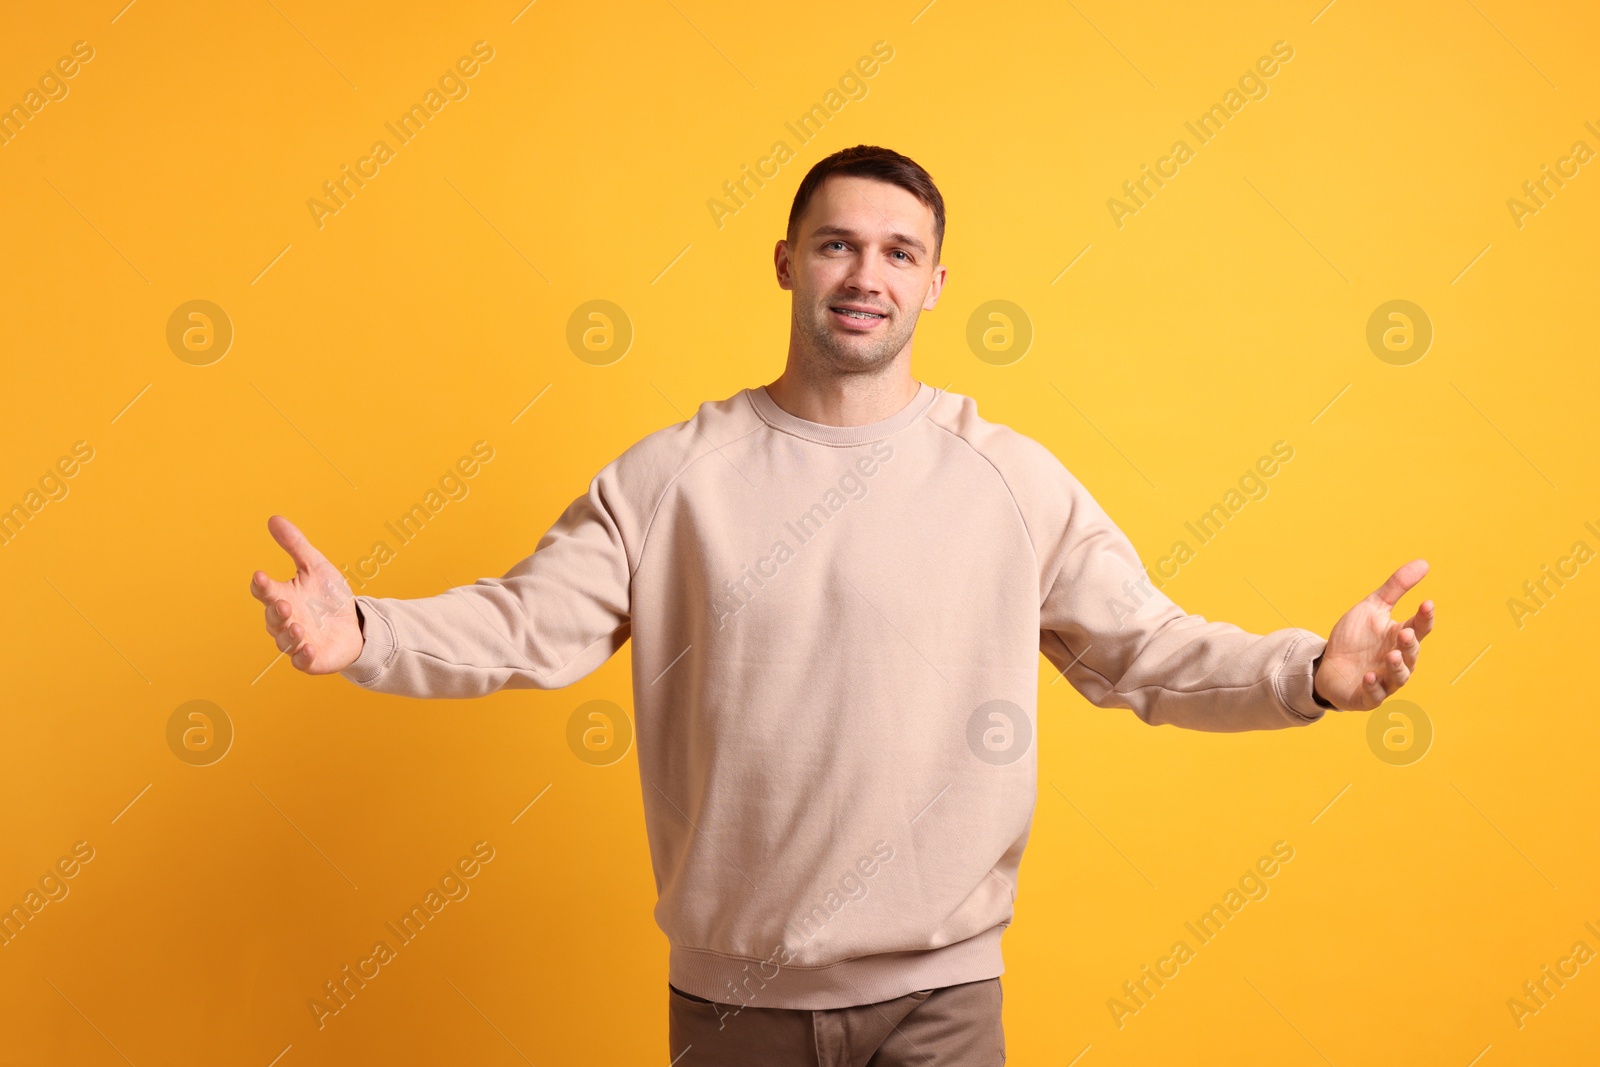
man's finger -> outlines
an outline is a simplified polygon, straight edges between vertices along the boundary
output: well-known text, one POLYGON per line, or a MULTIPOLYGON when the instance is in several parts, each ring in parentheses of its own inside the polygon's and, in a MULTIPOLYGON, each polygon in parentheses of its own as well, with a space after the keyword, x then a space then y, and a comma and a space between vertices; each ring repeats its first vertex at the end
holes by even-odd
POLYGON ((1373 594, 1388 608, 1392 608, 1408 590, 1417 584, 1428 571, 1428 565, 1425 560, 1419 558, 1406 563, 1394 572, 1373 594))
POLYGON ((1391 695, 1407 682, 1411 674, 1409 667, 1405 664, 1403 656, 1397 652, 1392 652, 1387 660, 1383 683, 1386 695, 1391 695))
POLYGON ((297 623, 292 623, 275 634, 275 639, 281 651, 292 655, 300 651, 306 643, 306 634, 304 628, 297 623))
POLYGON ((287 584, 273 580, 264 570, 257 570, 252 577, 250 589, 252 596, 264 603, 270 603, 280 598, 289 588, 287 584))
POLYGON ((1401 628, 1398 638, 1397 646, 1402 656, 1405 666, 1409 669, 1415 668, 1420 647, 1420 640, 1410 628, 1401 628))
POLYGON ((282 516, 274 515, 268 519, 268 528, 277 543, 288 553, 295 564, 298 572, 304 573, 310 571, 315 564, 327 562, 325 558, 294 524, 282 516))
POLYGON ((1428 600, 1423 602, 1417 611, 1404 625, 1414 631, 1419 641, 1430 633, 1433 629, 1436 617, 1435 607, 1432 601, 1428 600))

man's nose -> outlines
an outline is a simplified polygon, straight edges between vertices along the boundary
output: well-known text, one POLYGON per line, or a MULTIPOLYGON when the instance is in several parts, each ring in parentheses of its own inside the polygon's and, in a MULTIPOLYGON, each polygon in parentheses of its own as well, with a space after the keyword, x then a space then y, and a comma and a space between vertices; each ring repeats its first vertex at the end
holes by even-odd
POLYGON ((882 267, 872 255, 865 255, 855 259, 851 269, 845 280, 846 287, 852 291, 867 295, 880 295, 884 292, 883 285, 882 267))

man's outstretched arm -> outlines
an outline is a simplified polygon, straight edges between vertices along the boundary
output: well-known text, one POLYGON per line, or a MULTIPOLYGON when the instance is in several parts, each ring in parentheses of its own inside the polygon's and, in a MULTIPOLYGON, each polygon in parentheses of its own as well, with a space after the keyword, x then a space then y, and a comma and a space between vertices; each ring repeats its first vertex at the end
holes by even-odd
POLYGON ((1328 709, 1369 710, 1407 682, 1416 665, 1420 642, 1434 627, 1434 606, 1429 600, 1403 625, 1390 617, 1391 608, 1428 570, 1423 560, 1409 562, 1344 615, 1326 640, 1308 629, 1289 627, 1257 635, 1228 623, 1185 612, 1151 584, 1131 543, 1082 485, 1061 468, 1062 484, 1071 501, 1063 529, 1052 532, 1040 551, 1045 592, 1041 610, 1041 650, 1085 697, 1101 707, 1128 707, 1148 723, 1222 732, 1289 727, 1318 721, 1328 709))
POLYGON ((251 593, 264 604, 266 629, 297 669, 309 674, 337 673, 372 691, 427 698, 477 697, 505 688, 556 688, 573 683, 598 667, 625 643, 631 633, 631 569, 621 533, 607 501, 606 471, 601 473, 540 540, 534 552, 500 578, 486 578, 432 597, 407 599, 354 596, 339 571, 285 517, 272 516, 268 530, 295 562, 296 575, 281 583, 260 570, 252 576, 251 593))

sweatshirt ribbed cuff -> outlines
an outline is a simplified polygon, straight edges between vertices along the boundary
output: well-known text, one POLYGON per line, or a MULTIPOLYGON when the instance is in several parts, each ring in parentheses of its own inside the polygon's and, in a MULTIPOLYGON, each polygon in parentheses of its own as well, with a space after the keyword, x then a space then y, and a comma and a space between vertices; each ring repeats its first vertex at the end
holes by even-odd
POLYGON ((1313 662, 1326 648, 1326 640, 1312 631, 1302 629, 1301 635, 1291 643, 1279 668, 1274 685, 1280 700, 1290 712, 1307 723, 1318 721, 1329 710, 1317 704, 1313 696, 1313 662))
POLYGON ((397 645, 393 628, 389 621, 373 607, 371 598, 357 595, 356 599, 363 619, 364 644, 361 653, 349 666, 339 672, 341 676, 358 685, 365 686, 376 680, 393 660, 397 645))

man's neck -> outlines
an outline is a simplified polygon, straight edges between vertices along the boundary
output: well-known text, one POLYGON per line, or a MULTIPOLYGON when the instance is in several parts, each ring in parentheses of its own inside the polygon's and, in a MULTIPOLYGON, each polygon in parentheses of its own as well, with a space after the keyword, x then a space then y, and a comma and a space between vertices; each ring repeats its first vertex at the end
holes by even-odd
POLYGON ((882 421, 902 410, 916 395, 922 384, 910 374, 908 358, 896 359, 883 374, 801 374, 792 362, 779 378, 765 387, 778 407, 801 419, 830 426, 856 426, 882 421))

